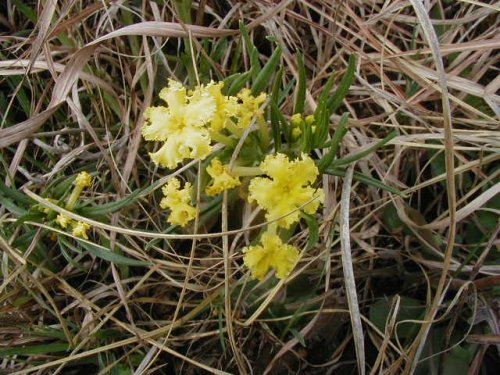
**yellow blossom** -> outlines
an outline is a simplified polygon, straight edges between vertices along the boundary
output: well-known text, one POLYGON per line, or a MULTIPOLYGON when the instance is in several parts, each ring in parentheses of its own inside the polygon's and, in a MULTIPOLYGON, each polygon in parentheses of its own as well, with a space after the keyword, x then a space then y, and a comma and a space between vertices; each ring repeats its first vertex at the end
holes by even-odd
POLYGON ((231 117, 235 117, 238 113, 239 105, 236 97, 230 96, 226 96, 222 93, 222 89, 224 84, 223 82, 216 83, 212 82, 207 85, 206 89, 215 100, 216 108, 212 118, 210 122, 210 126, 213 131, 219 131, 226 127, 226 122, 230 120, 231 117))
POLYGON ((266 100, 266 93, 262 93, 255 97, 251 94, 251 89, 244 88, 236 95, 242 102, 240 104, 237 116, 239 119, 237 126, 241 128, 247 128, 250 124, 252 120, 255 116, 259 117, 263 117, 263 112, 260 108, 261 104, 266 100))
POLYGON ((75 224, 73 224, 72 233, 74 236, 83 238, 88 240, 88 237, 87 232, 91 227, 89 224, 79 221, 75 224))
POLYGON ((55 221, 59 226, 63 228, 67 228, 68 225, 71 224, 72 220, 71 218, 67 216, 62 214, 58 214, 55 220, 55 221))
POLYGON ((243 251, 245 254, 243 259, 246 266, 250 269, 252 277, 256 279, 262 280, 271 268, 276 270, 275 276, 280 279, 285 278, 292 270, 299 257, 299 250, 293 246, 283 243, 277 235, 266 232, 261 237, 261 245, 246 247, 243 251))
POLYGON ((216 158, 211 160, 211 164, 206 169, 207 173, 213 178, 212 184, 207 187, 205 191, 209 195, 216 195, 222 192, 222 191, 230 189, 240 185, 240 182, 238 178, 231 175, 227 167, 221 163, 221 161, 216 158))
POLYGON ((191 183, 186 182, 183 189, 180 189, 180 181, 176 178, 171 178, 168 182, 162 189, 164 196, 160 203, 161 208, 169 209, 171 212, 167 220, 170 224, 185 226, 190 221, 194 219, 196 215, 196 210, 191 203, 191 183))
POLYGON ((78 174, 74 182, 74 184, 78 187, 83 188, 90 187, 92 182, 92 177, 88 172, 84 171, 78 174))
POLYGON ((161 90, 159 97, 167 103, 167 107, 161 106, 147 108, 145 112, 145 123, 142 129, 143 136, 146 140, 155 141, 165 141, 164 145, 155 153, 150 154, 155 163, 163 167, 174 168, 186 158, 205 158, 211 151, 210 143, 211 141, 208 130, 205 126, 212 118, 216 109, 216 101, 206 88, 199 87, 189 94, 182 84, 173 80, 169 80, 168 86, 161 90))
POLYGON ((267 211, 266 219, 270 221, 283 216, 277 223, 280 227, 288 228, 294 223, 299 221, 299 213, 296 209, 310 201, 306 206, 302 208, 306 213, 311 214, 316 212, 320 204, 324 199, 324 193, 322 189, 315 189, 310 186, 316 179, 319 172, 313 160, 303 153, 300 160, 290 161, 286 155, 279 153, 275 155, 268 155, 260 165, 260 169, 272 178, 258 177, 254 178, 250 181, 249 190, 249 202, 256 201, 258 205, 267 211))

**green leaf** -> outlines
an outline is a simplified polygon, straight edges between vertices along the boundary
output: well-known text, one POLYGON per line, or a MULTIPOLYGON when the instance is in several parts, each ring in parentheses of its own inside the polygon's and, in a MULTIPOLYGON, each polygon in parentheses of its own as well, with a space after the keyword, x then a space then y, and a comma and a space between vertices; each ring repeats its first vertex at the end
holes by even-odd
POLYGON ((136 202, 139 197, 144 195, 148 193, 151 189, 151 187, 148 187, 144 189, 138 189, 134 191, 130 194, 123 198, 115 202, 111 202, 103 204, 96 206, 78 208, 78 212, 83 216, 90 217, 94 217, 103 216, 115 212, 136 202))
POLYGON ((316 109, 314 114, 316 129, 314 133, 314 139, 313 148, 318 147, 324 143, 327 137, 330 123, 329 119, 331 114, 327 105, 328 97, 330 91, 333 86, 334 76, 336 75, 332 74, 327 81, 318 99, 318 105, 316 109))
POLYGON ((297 91, 294 108, 294 114, 299 113, 304 113, 306 94, 306 74, 304 62, 302 54, 298 52, 297 56, 298 76, 298 82, 297 91))
POLYGON ((44 344, 34 345, 26 347, 19 347, 11 348, 0 350, 0 356, 26 355, 36 355, 53 353, 58 352, 64 352, 70 350, 70 345, 66 343, 52 343, 48 344, 44 344))
POLYGON ((338 147, 341 141, 347 132, 347 129, 346 129, 349 113, 344 113, 341 118, 337 127, 335 131, 334 136, 331 142, 330 150, 318 163, 318 168, 320 172, 322 172, 331 165, 334 159, 337 152, 338 147))
POLYGON ((261 69, 261 67, 258 56, 258 50, 252 42, 248 33, 248 31, 244 23, 240 21, 239 26, 240 31, 248 54, 250 59, 250 64, 251 68, 250 71, 252 75, 253 80, 255 80, 261 69))
MULTIPOLYGON (((425 312, 425 306, 421 305, 421 301, 405 296, 401 296, 400 307, 396 318, 396 322, 400 322, 404 320, 420 320, 425 312)), ((374 303, 370 306, 369 315, 370 321, 380 330, 384 332, 385 328, 391 308, 391 302, 392 298, 384 299, 374 303)), ((396 333, 400 339, 409 339, 415 335, 418 331, 419 325, 415 323, 402 323, 397 326, 396 333)))
POLYGON ((31 8, 27 5, 25 0, 12 0, 12 2, 20 12, 34 24, 36 24, 38 19, 36 11, 31 8))
POLYGON ((115 264, 121 265, 138 266, 149 266, 152 264, 149 262, 129 258, 119 254, 115 253, 104 247, 99 245, 80 240, 78 240, 82 247, 86 250, 91 254, 97 257, 111 262, 115 264))
MULTIPOLYGON (((354 180, 361 182, 373 187, 382 189, 405 198, 405 196, 403 193, 397 189, 385 184, 379 180, 361 173, 355 171, 353 177, 354 180)), ((324 173, 341 177, 345 177, 346 172, 346 168, 340 168, 328 167, 322 172, 324 173)))
POLYGON ((228 82, 230 82, 228 88, 226 92, 227 95, 233 96, 237 94, 246 84, 250 79, 253 72, 249 71, 248 72, 242 73, 243 74, 237 73, 238 75, 233 79, 228 82))
POLYGON ((1 193, 7 197, 11 198, 13 201, 19 204, 28 205, 32 205, 36 203, 33 199, 29 198, 28 196, 21 192, 16 189, 6 186, 2 179, 0 179, 0 193, 1 193))
POLYGON ((393 131, 387 136, 383 139, 378 142, 374 145, 356 154, 339 159, 332 162, 331 166, 334 167, 352 163, 352 162, 357 161, 369 155, 377 150, 382 147, 390 141, 397 136, 397 132, 393 131))
POLYGON ((309 229, 309 238, 306 247, 306 251, 310 250, 311 249, 318 243, 319 237, 319 226, 316 218, 312 215, 308 214, 304 212, 301 212, 301 217, 304 218, 309 229))
POLYGON ((278 46, 260 72, 259 72, 254 80, 252 87, 252 93, 255 97, 262 92, 269 83, 274 72, 275 72, 278 65, 280 61, 282 51, 281 47, 278 46))
POLYGON ((356 64, 356 60, 354 55, 350 55, 347 69, 340 82, 338 87, 333 95, 328 99, 327 106, 330 112, 330 115, 339 108, 343 100, 347 94, 350 87, 354 79, 355 70, 356 64))
POLYGON ((0 205, 4 207, 13 214, 17 217, 20 217, 28 213, 27 212, 24 208, 20 207, 14 203, 14 201, 0 194, 0 205))
POLYGON ((279 106, 278 102, 282 76, 283 74, 283 68, 281 68, 276 76, 273 86, 272 92, 270 100, 271 104, 271 125, 275 149, 278 153, 281 149, 281 133, 280 118, 284 116, 278 116, 279 106))

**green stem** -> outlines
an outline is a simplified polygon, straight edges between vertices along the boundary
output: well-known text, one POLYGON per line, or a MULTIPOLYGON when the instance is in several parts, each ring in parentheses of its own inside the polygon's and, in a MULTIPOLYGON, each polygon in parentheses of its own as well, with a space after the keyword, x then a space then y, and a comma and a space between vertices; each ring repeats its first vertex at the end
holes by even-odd
POLYGON ((79 186, 74 186, 73 190, 70 195, 67 202, 65 207, 66 209, 71 211, 73 208, 76 202, 80 196, 82 191, 83 191, 83 187, 79 186))
POLYGON ((224 135, 218 132, 212 131, 210 133, 211 140, 212 139, 229 147, 232 148, 236 147, 237 143, 236 140, 230 137, 224 135))
POLYGON ((250 176, 255 176, 262 175, 263 171, 258 167, 250 167, 238 166, 234 166, 231 171, 232 174, 239 177, 250 176))

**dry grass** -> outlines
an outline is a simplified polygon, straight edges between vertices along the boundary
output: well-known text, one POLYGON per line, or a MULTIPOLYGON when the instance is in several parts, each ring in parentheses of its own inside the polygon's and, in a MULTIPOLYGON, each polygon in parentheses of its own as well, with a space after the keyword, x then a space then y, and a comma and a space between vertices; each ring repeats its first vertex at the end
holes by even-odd
MULTIPOLYGON (((494 1, 388 1, 198 1, 189 6, 190 1, 9 1, 0 4, 0 152, 1 171, 0 214, 1 283, 0 288, 0 372, 52 374, 274 373, 376 373, 488 374, 498 367, 500 261, 498 240, 500 132, 498 3, 494 1), (395 131, 399 134, 386 146, 354 164, 355 171, 372 177, 403 192, 401 196, 354 180, 343 188, 344 178, 325 174, 321 181, 327 197, 318 221, 318 242, 308 249, 307 239, 313 228, 304 224, 291 234, 290 242, 302 249, 301 260, 287 280, 252 281, 242 263, 241 249, 252 241, 262 221, 251 205, 234 205, 227 195, 210 206, 200 205, 199 226, 172 232, 159 205, 159 189, 172 174, 195 180, 198 163, 194 161, 167 175, 150 162, 140 131, 144 112, 170 77, 195 84, 194 78, 219 80, 252 66, 238 29, 240 19, 246 26, 263 62, 267 61, 276 43, 282 47, 283 88, 298 81, 297 51, 304 55, 307 83, 305 113, 312 113, 327 79, 334 73, 336 86, 346 71, 350 54, 357 57, 354 83, 330 123, 333 131, 344 112, 349 113, 348 131, 337 153, 341 158, 356 153, 395 131), (85 169, 96 177, 79 208, 67 215, 94 225, 90 241, 80 241, 46 220, 41 207, 63 210, 45 198, 62 198, 74 174, 85 169)), ((286 117, 293 113, 294 95, 289 94, 280 106, 286 117)))

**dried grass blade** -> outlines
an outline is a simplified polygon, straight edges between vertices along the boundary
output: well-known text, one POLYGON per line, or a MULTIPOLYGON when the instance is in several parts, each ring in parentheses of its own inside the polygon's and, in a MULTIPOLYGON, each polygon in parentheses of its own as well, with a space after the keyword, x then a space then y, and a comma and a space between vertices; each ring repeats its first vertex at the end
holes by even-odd
POLYGON ((348 168, 343 184, 340 206, 340 213, 341 225, 340 236, 341 242, 342 264, 344 276, 346 293, 347 297, 357 357, 358 370, 361 375, 365 375, 365 362, 364 335, 356 290, 356 286, 353 268, 350 241, 349 217, 350 197, 354 168, 354 164, 348 168))
POLYGON ((445 150, 445 161, 447 185, 447 193, 450 223, 445 253, 443 263, 443 268, 432 303, 426 314, 424 321, 408 355, 405 368, 404 373, 414 373, 420 356, 423 350, 425 342, 443 296, 446 279, 452 256, 454 246, 456 230, 456 203, 454 169, 454 146, 453 133, 451 119, 451 112, 446 73, 443 62, 438 37, 427 12, 422 2, 418 0, 410 0, 422 28, 423 33, 429 44, 435 64, 442 98, 444 136, 445 150))

